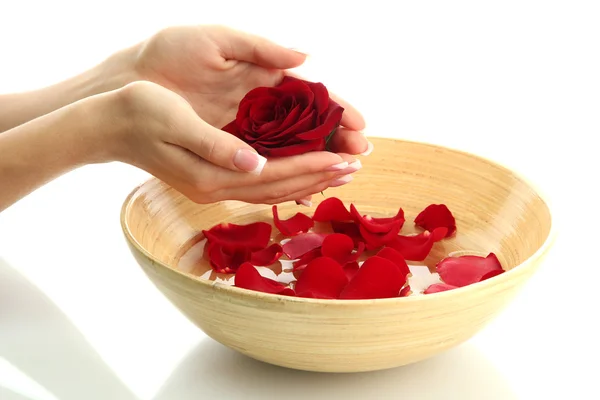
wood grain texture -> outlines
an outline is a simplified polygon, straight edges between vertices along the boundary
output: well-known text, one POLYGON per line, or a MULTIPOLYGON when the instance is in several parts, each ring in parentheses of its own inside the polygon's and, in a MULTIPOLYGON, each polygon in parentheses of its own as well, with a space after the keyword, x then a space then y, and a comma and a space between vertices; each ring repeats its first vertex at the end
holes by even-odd
MULTIPOLYGON (((227 346, 256 359, 281 366, 304 370, 332 372, 356 372, 391 368, 425 359, 464 342, 476 333, 502 310, 536 270, 553 241, 552 217, 548 204, 527 181, 502 166, 470 154, 433 145, 389 139, 371 138, 375 145, 375 152, 361 159, 364 167, 350 184, 326 191, 326 196, 337 196, 347 204, 354 202, 361 211, 375 215, 394 215, 401 206, 405 211, 408 227, 420 210, 432 203, 446 203, 456 217, 458 232, 455 238, 438 243, 425 263, 431 267, 450 252, 461 251, 484 255, 495 251, 508 273, 468 287, 437 294, 396 299, 342 301, 293 298, 252 292, 201 279, 177 269, 178 257, 200 239, 199 232, 221 222, 247 223, 259 220, 272 221, 270 206, 229 202, 207 205, 197 205, 160 181, 152 179, 134 190, 124 203, 121 216, 123 231, 134 256, 149 278, 175 306, 209 336, 227 346)), ((322 196, 318 195, 312 210, 291 204, 279 206, 283 219, 301 210, 311 215, 322 196)))

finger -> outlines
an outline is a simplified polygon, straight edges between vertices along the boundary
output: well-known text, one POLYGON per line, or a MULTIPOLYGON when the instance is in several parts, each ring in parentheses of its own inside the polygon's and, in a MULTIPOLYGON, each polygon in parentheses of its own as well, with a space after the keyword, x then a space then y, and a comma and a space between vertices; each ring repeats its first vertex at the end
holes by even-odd
POLYGON ((307 207, 311 207, 312 205, 312 195, 308 195, 310 196, 305 196, 299 199, 296 199, 295 202, 298 205, 302 205, 307 207))
POLYGON ((346 153, 354 155, 369 155, 373 149, 372 143, 361 133, 341 126, 335 133, 330 140, 329 143, 331 150, 337 153, 346 153))
POLYGON ((254 203, 273 203, 274 200, 284 198, 288 200, 293 200, 296 194, 306 192, 317 193, 326 181, 328 185, 335 181, 334 185, 344 185, 352 180, 351 175, 340 175, 339 172, 324 172, 299 176, 278 181, 261 184, 253 187, 234 187, 222 190, 217 193, 217 197, 254 203))
POLYGON ((246 181, 250 184, 266 183, 284 180, 300 176, 324 172, 338 172, 348 168, 349 164, 355 160, 352 156, 344 154, 340 154, 324 151, 318 152, 310 152, 300 155, 270 159, 260 176, 246 181))
POLYGON ((347 175, 330 180, 324 181, 315 186, 308 189, 304 190, 285 196, 277 198, 270 199, 265 202, 268 204, 278 204, 293 200, 298 197, 304 197, 311 196, 324 191, 329 188, 341 186, 351 182, 353 177, 347 175))
POLYGON ((300 66, 306 59, 306 55, 302 53, 281 46, 265 38, 248 33, 228 28, 220 27, 220 34, 212 36, 213 41, 218 45, 224 59, 243 61, 259 65, 266 68, 281 69, 288 69, 300 66))
POLYGON ((250 173, 257 175, 261 174, 267 161, 267 159, 259 154, 250 146, 230 133, 223 131, 212 126, 201 119, 194 114, 189 116, 189 118, 182 118, 177 120, 178 125, 173 131, 178 133, 169 138, 169 143, 186 148, 210 163, 232 171, 250 173))
MULTIPOLYGON (((339 104, 344 108, 344 112, 342 116, 341 125, 353 130, 359 131, 365 129, 366 125, 365 119, 359 111, 349 103, 340 97, 330 91, 329 90, 329 95, 331 99, 339 104)), ((286 71, 286 75, 292 76, 301 79, 305 79, 292 71, 286 71)))
MULTIPOLYGON (((175 145, 164 143, 156 151, 146 153, 149 158, 144 164, 136 165, 143 169, 155 177, 167 184, 194 201, 199 202, 206 202, 205 199, 198 197, 198 187, 197 183, 200 182, 200 172, 208 170, 212 166, 190 151, 175 145)), ((216 169, 219 167, 212 167, 216 169)))

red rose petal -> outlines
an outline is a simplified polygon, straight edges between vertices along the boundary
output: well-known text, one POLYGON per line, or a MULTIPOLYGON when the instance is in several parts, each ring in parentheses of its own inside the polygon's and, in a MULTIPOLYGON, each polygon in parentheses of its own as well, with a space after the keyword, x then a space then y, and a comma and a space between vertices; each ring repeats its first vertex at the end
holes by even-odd
POLYGON ((360 229, 358 224, 354 222, 347 222, 331 221, 331 225, 334 232, 344 234, 352 238, 355 247, 357 247, 360 243, 364 243, 364 240, 360 232, 360 229))
POLYGON ((406 280, 402 275, 398 267, 390 260, 377 256, 373 256, 366 260, 362 265, 357 273, 340 294, 339 299, 373 299, 397 297, 406 280))
POLYGON ((447 228, 443 227, 440 227, 433 230, 431 233, 427 231, 415 236, 406 236, 398 235, 393 241, 388 244, 388 246, 393 248, 402 254, 406 260, 417 261, 423 261, 429 254, 435 242, 439 241, 447 235, 447 228))
POLYGON ((294 236, 300 233, 305 233, 309 231, 314 225, 314 221, 308 216, 302 213, 298 212, 292 217, 286 220, 280 220, 278 213, 277 206, 273 205, 272 209, 274 221, 274 223, 277 228, 283 235, 288 236, 294 236))
POLYGON ((429 286, 423 293, 425 294, 429 294, 441 292, 459 288, 457 286, 441 283, 437 283, 429 286))
POLYGON ((343 268, 349 281, 353 279, 356 274, 359 270, 360 267, 357 261, 356 261, 345 264, 343 268))
POLYGON ((317 248, 321 247, 323 241, 327 234, 322 234, 310 232, 302 234, 293 237, 286 243, 282 246, 285 254, 291 259, 296 259, 300 257, 308 252, 317 248))
POLYGON ((343 234, 334 233, 327 236, 322 243, 321 252, 323 256, 332 258, 342 265, 355 261, 358 259, 364 250, 364 244, 360 243, 358 250, 354 253, 354 242, 351 237, 343 234))
POLYGON ((306 267, 298 279, 295 288, 296 292, 299 297, 307 297, 327 299, 336 299, 349 281, 342 266, 333 259, 326 257, 320 257, 311 261, 306 267))
POLYGON ((416 225, 428 231, 432 231, 436 228, 441 227, 445 227, 448 229, 446 237, 452 236, 456 231, 456 222, 454 217, 445 204, 431 204, 418 214, 414 221, 416 225))
POLYGON ((386 233, 375 233, 369 232, 362 224, 359 229, 359 230, 362 237, 366 245, 367 250, 371 250, 383 247, 395 241, 401 228, 399 224, 393 227, 390 231, 386 233))
POLYGON ((234 277, 234 286, 246 289, 267 293, 294 296, 295 291, 281 283, 268 278, 263 277, 251 263, 244 263, 239 268, 234 277))
POLYGON ((349 209, 354 220, 359 223, 366 230, 371 233, 380 233, 384 234, 393 230, 397 230, 396 234, 400 231, 405 221, 403 209, 401 207, 395 217, 389 218, 377 218, 366 215, 365 216, 361 215, 353 204, 351 204, 349 209))
POLYGON ((402 254, 393 248, 389 247, 385 247, 379 251, 376 255, 383 258, 387 259, 393 262, 399 269, 401 273, 405 278, 411 272, 402 254))
POLYGON ((223 223, 215 226, 209 230, 202 230, 209 242, 219 244, 228 249, 247 249, 253 251, 264 249, 269 243, 272 228, 270 224, 263 222, 258 222, 245 225, 240 225, 229 223, 223 223))
POLYGON ((326 144, 325 139, 320 140, 306 141, 291 145, 286 145, 282 147, 281 145, 274 145, 271 147, 264 146, 259 143, 253 144, 252 147, 260 154, 268 158, 274 158, 287 157, 304 154, 308 152, 325 150, 326 144))
POLYGON ((276 243, 264 249, 251 253, 250 261, 253 265, 258 266, 269 266, 276 262, 283 255, 283 251, 282 246, 276 243))
POLYGON ((313 216, 313 220, 319 222, 323 222, 338 221, 336 222, 352 221, 352 216, 346 208, 341 200, 335 197, 331 197, 326 199, 320 203, 317 207, 313 216))
POLYGON ((491 271, 482 276, 481 280, 479 281, 483 281, 499 275, 505 272, 503 269, 499 269, 497 270, 491 271))
POLYGON ((308 263, 309 263, 316 258, 321 257, 321 249, 322 248, 318 247, 302 255, 297 261, 293 263, 293 270, 296 271, 300 271, 304 269, 308 263))
POLYGON ((405 297, 409 296, 411 292, 411 288, 410 285, 408 285, 401 289, 401 290, 399 294, 399 297, 405 297))
POLYGON ((456 257, 448 257, 443 259, 436 265, 436 269, 442 280, 447 284, 459 287, 465 286, 482 281, 484 277, 488 278, 504 272, 502 267, 498 259, 494 253, 490 253, 487 257, 468 255, 456 257))
POLYGON ((208 250, 208 255, 210 264, 213 270, 218 273, 233 273, 244 263, 250 260, 250 251, 243 249, 229 249, 218 243, 207 242, 208 250))

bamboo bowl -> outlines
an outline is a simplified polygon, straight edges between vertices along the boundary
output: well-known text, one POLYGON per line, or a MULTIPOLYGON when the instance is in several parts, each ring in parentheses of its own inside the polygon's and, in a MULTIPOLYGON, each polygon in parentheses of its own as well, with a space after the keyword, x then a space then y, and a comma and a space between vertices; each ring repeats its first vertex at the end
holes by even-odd
MULTIPOLYGON (((224 285, 178 269, 179 258, 202 238, 200 232, 224 221, 243 224, 259 220, 272 222, 270 207, 233 202, 204 205, 195 204, 160 181, 152 179, 135 189, 124 202, 121 215, 122 228, 132 253, 151 281, 177 308, 211 338, 254 359, 281 366, 302 370, 330 372, 354 372, 386 369, 416 362, 428 358, 468 340, 501 312, 536 270, 553 240, 552 217, 548 204, 530 184, 513 172, 488 160, 466 153, 433 145, 389 139, 373 138, 375 153, 362 159, 364 167, 350 184, 326 191, 326 195, 339 197, 347 204, 352 202, 370 214, 394 215, 399 206, 404 208, 408 225, 421 209, 432 203, 446 203, 456 217, 458 232, 455 238, 437 243, 425 264, 433 267, 438 260, 451 252, 464 251, 477 254, 496 253, 507 272, 478 284, 442 293, 395 299, 342 301, 295 298, 259 293, 224 285)), ((286 218, 298 211, 313 212, 299 207, 293 204, 280 206, 280 215, 286 218)))

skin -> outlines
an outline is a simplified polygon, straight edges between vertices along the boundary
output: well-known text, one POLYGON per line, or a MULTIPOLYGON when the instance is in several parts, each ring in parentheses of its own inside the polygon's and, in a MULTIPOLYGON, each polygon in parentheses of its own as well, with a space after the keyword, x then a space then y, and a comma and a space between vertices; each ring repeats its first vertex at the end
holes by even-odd
POLYGON ((308 201, 312 194, 349 182, 352 173, 360 168, 359 163, 340 169, 339 164, 355 162, 355 156, 368 150, 368 142, 360 132, 365 126, 363 118, 351 105, 331 94, 346 109, 340 128, 330 143, 334 152, 314 152, 298 156, 269 160, 259 175, 241 169, 235 158, 240 149, 253 150, 244 142, 218 129, 234 119, 238 103, 248 91, 258 86, 272 86, 278 84, 289 69, 301 65, 307 56, 259 37, 220 26, 190 26, 165 29, 147 40, 113 55, 96 67, 68 80, 37 91, 0 96, 0 212, 46 183, 74 169, 88 164, 121 161, 143 169, 172 186, 195 202, 202 203, 230 200, 272 204, 293 200, 308 201))

